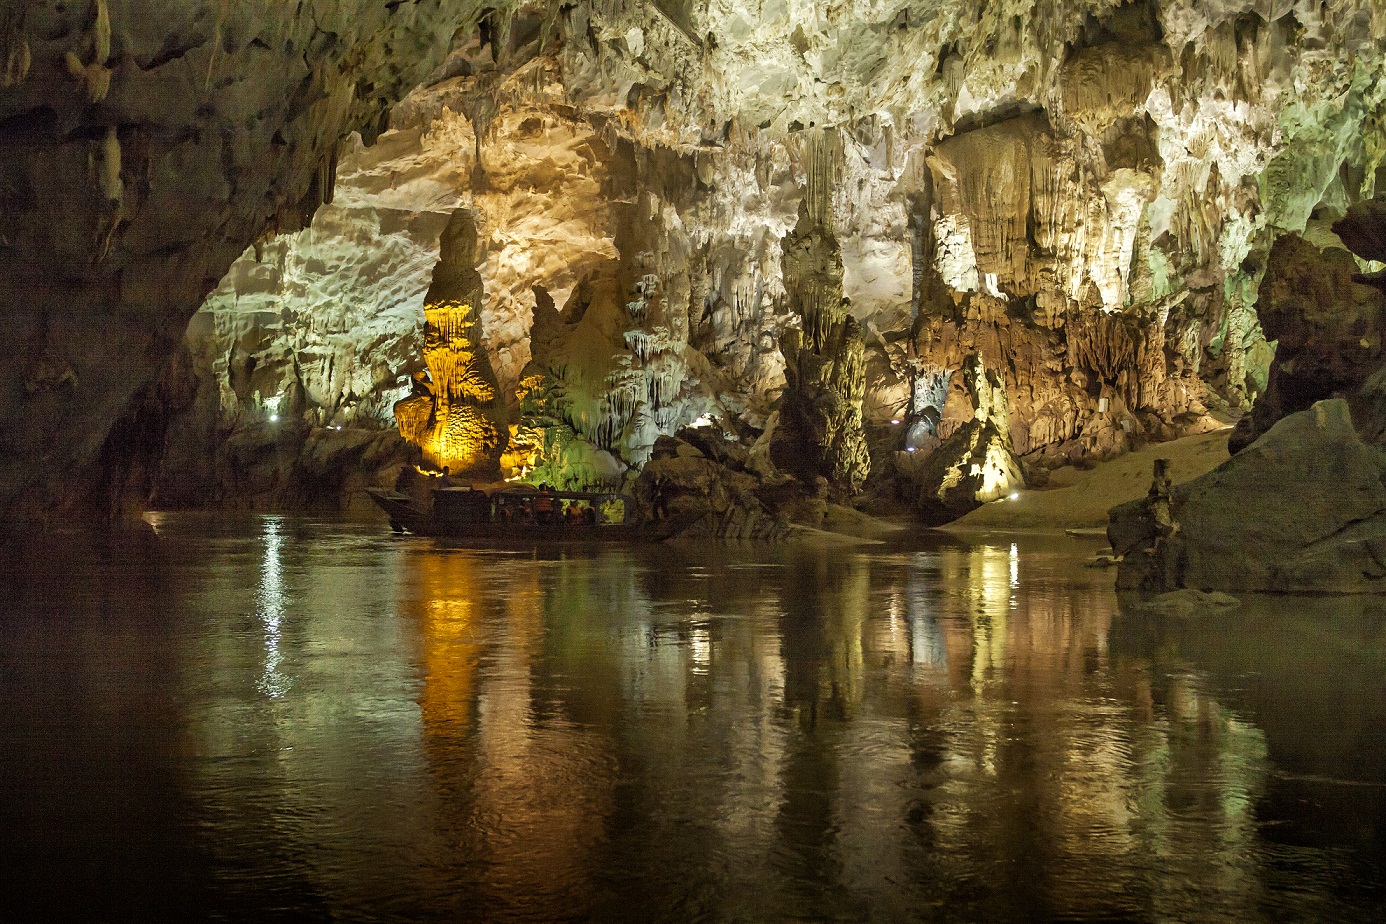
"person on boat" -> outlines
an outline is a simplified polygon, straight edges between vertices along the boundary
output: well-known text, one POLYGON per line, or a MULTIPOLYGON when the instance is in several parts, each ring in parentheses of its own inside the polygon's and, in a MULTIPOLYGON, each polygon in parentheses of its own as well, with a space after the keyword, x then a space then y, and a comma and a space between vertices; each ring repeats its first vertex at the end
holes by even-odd
POLYGON ((450 475, 450 471, 448 466, 443 466, 438 486, 444 488, 456 486, 450 475))
POLYGON ((564 518, 567 525, 574 527, 582 525, 585 519, 579 501, 571 501, 566 509, 564 518))
POLYGON ((554 521, 556 510, 556 499, 550 486, 545 482, 539 486, 539 493, 535 496, 534 503, 535 518, 538 522, 549 523, 554 521))

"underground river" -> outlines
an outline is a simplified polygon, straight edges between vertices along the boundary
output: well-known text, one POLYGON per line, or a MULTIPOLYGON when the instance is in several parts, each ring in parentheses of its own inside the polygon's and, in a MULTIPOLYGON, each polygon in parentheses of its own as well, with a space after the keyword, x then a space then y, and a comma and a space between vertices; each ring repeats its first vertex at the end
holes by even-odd
POLYGON ((50 537, 5 550, 0 626, 0 871, 5 919, 447 920, 972 921, 1019 920, 1274 921, 1382 919, 1386 904, 1386 603, 1373 599, 1252 598, 1236 613, 1184 619, 1121 612, 1109 572, 1085 567, 1094 543, 1062 538, 918 539, 907 547, 606 549, 524 554, 456 549, 364 524, 290 518, 150 515, 158 534, 91 541, 50 537))

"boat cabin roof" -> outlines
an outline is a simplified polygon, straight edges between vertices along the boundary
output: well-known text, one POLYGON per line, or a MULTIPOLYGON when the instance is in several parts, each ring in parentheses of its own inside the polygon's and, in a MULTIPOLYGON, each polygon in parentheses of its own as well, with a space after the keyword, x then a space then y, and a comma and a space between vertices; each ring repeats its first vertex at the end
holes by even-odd
POLYGON ((528 486, 524 487, 510 486, 495 489, 467 486, 451 486, 433 489, 438 493, 453 494, 478 494, 493 498, 499 497, 530 498, 542 496, 565 500, 577 500, 600 501, 616 499, 630 501, 629 496, 615 492, 544 491, 528 486))

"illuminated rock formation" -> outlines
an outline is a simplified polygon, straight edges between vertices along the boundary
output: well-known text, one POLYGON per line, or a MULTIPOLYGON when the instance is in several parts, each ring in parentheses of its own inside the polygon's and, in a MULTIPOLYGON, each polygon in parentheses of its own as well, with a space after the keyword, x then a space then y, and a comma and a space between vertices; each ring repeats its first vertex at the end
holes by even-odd
POLYGON ((943 522, 958 517, 981 504, 999 499, 1024 486, 1023 470, 1012 445, 1009 402, 1005 385, 999 375, 986 367, 980 354, 974 354, 963 363, 963 379, 973 416, 920 460, 907 455, 902 465, 907 482, 916 493, 916 506, 928 520, 943 522))
POLYGON ((499 460, 506 442, 497 402, 496 379, 482 344, 480 324, 484 285, 474 266, 476 255, 476 231, 473 217, 468 209, 457 209, 442 237, 440 259, 424 301, 425 324, 423 354, 429 376, 415 375, 413 393, 396 404, 394 412, 402 437, 422 448, 425 461, 437 470, 447 469, 451 474, 488 478, 499 475, 499 460))

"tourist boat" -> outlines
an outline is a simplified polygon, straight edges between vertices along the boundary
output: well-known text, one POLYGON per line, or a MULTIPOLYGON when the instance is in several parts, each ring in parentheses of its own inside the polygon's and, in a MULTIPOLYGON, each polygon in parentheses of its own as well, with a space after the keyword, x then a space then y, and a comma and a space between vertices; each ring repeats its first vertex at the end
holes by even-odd
POLYGON ((426 507, 409 495, 382 489, 367 489, 372 500, 389 516, 392 530, 422 535, 502 543, 546 541, 622 541, 663 538, 661 531, 635 519, 633 499, 624 494, 589 492, 543 491, 514 487, 491 489, 468 487, 439 487, 431 490, 431 505, 426 507))

